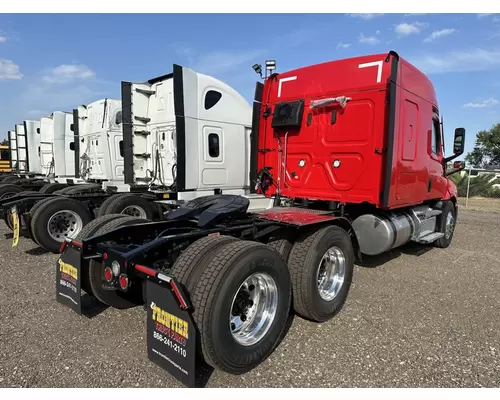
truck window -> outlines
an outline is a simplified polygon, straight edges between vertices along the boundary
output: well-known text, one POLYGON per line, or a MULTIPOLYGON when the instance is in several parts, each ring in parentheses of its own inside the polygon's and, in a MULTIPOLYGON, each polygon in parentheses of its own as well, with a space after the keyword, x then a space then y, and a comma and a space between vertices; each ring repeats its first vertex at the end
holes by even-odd
POLYGON ((210 157, 215 158, 219 157, 220 152, 219 143, 219 135, 215 133, 210 133, 208 136, 208 148, 210 157))
POLYGON ((116 125, 120 125, 122 122, 122 111, 118 111, 115 118, 115 123, 116 125))
POLYGON ((206 93, 205 98, 205 102, 204 106, 206 110, 210 109, 218 103, 222 96, 223 95, 219 92, 214 90, 210 90, 206 93))
POLYGON ((439 121, 433 118, 432 122, 432 126, 431 145, 431 150, 433 154, 438 155, 439 155, 440 151, 441 142, 440 127, 439 121))

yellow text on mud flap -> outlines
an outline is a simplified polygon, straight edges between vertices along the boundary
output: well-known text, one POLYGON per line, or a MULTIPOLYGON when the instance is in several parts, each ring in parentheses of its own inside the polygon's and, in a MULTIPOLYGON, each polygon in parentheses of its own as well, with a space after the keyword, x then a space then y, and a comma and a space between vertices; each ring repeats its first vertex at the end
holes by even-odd
POLYGON ((188 339, 188 323, 185 321, 163 310, 159 307, 153 304, 151 307, 153 311, 152 319, 157 322, 176 333, 187 339, 188 339))
POLYGON ((60 271, 63 273, 65 273, 70 276, 77 280, 78 274, 78 272, 76 268, 71 265, 67 263, 66 263, 59 259, 58 262, 60 267, 60 271))

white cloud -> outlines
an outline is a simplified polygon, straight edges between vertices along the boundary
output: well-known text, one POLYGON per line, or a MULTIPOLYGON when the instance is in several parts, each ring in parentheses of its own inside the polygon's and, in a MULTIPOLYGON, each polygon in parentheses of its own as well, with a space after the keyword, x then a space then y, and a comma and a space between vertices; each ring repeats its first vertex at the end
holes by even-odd
POLYGON ((380 33, 380 30, 377 30, 376 33, 376 35, 380 35, 381 31, 380 33))
POLYGON ((7 37, 1 34, 0 35, 0 43, 5 43, 7 41, 7 37))
POLYGON ((0 80, 18 80, 22 78, 24 76, 20 72, 19 66, 11 61, 11 60, 4 59, 0 59, 0 80))
POLYGON ((350 13, 352 14, 347 14, 350 15, 352 17, 360 18, 365 20, 369 20, 377 18, 382 16, 386 14, 380 13, 350 13))
POLYGON ((493 98, 490 98, 485 100, 477 102, 470 102, 463 105, 462 107, 467 108, 483 108, 495 106, 500 104, 500 101, 497 100, 493 98))
POLYGON ((347 48, 351 46, 351 44, 344 43, 340 43, 337 45, 337 49, 343 48, 347 48))
POLYGON ((447 36, 453 33, 457 32, 457 30, 453 28, 446 28, 441 30, 433 31, 425 40, 424 38, 424 42, 430 42, 438 38, 445 36, 447 36))
POLYGON ((413 57, 408 57, 408 60, 425 73, 463 72, 485 71, 500 68, 500 50, 486 50, 479 48, 468 51, 455 51, 434 55, 426 53, 426 54, 413 57))
POLYGON ((377 38, 373 36, 369 36, 367 37, 362 34, 364 33, 360 33, 359 39, 359 43, 374 45, 380 42, 381 41, 377 38))
POLYGON ((52 69, 49 75, 43 76, 43 81, 47 83, 68 83, 72 82, 76 80, 84 80, 89 79, 95 77, 95 72, 88 67, 84 65, 68 64, 64 64, 59 66, 52 69))
POLYGON ((493 13, 478 13, 477 16, 477 18, 482 18, 487 17, 495 14, 493 13))
POLYGON ((403 23, 396 25, 395 26, 394 30, 398 35, 399 36, 407 36, 413 34, 419 34, 420 32, 420 28, 426 25, 427 24, 419 22, 415 22, 413 23, 403 23))

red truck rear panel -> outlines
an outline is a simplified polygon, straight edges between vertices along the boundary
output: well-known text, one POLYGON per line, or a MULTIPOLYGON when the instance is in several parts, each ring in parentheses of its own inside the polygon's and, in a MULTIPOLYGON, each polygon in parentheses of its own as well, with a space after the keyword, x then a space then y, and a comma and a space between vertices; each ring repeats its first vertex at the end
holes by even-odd
MULTIPOLYGON (((382 208, 396 207, 405 203, 409 193, 418 182, 425 184, 426 179, 423 175, 419 177, 419 163, 426 146, 416 147, 412 141, 419 140, 431 126, 431 122, 417 126, 421 113, 415 113, 411 100, 418 96, 417 107, 421 106, 421 98, 434 100, 434 90, 425 76, 401 59, 394 52, 335 61, 305 67, 277 75, 267 80, 262 91, 261 116, 269 107, 272 114, 278 103, 290 101, 304 100, 303 113, 299 128, 293 127, 276 129, 272 127, 273 114, 266 118, 260 117, 257 168, 270 167, 274 180, 278 180, 281 159, 281 174, 279 186, 284 197, 340 201, 344 203, 357 203, 368 202, 382 208), (401 137, 398 127, 401 123, 402 103, 405 121, 416 125, 420 132, 401 137), (343 97, 349 98, 344 107, 336 101, 321 107, 310 107, 319 100, 343 97), (410 91, 410 102, 403 102, 406 91, 410 91), (402 81, 406 86, 404 91, 401 87, 402 81)), ((277 181, 267 194, 274 195, 278 185, 277 181)), ((429 111, 432 115, 432 107, 429 102, 429 111)), ((427 187, 422 195, 427 196, 427 187)))

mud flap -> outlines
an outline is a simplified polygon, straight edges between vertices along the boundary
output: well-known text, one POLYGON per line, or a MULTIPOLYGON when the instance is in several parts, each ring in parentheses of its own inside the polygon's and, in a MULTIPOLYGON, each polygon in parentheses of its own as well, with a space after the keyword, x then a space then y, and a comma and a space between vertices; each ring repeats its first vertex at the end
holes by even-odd
POLYGON ((19 241, 20 229, 20 223, 19 216, 17 212, 17 207, 14 206, 11 211, 12 217, 12 224, 13 236, 12 247, 17 247, 19 241))
POLYGON ((82 316, 81 287, 81 249, 69 242, 68 242, 56 263, 56 300, 61 304, 70 308, 78 314, 82 316))
POLYGON ((195 387, 197 331, 189 310, 181 308, 178 301, 178 296, 183 296, 178 290, 178 285, 170 285, 165 282, 161 284, 147 280, 147 340, 148 358, 153 362, 168 372, 186 386, 191 388, 195 387))

